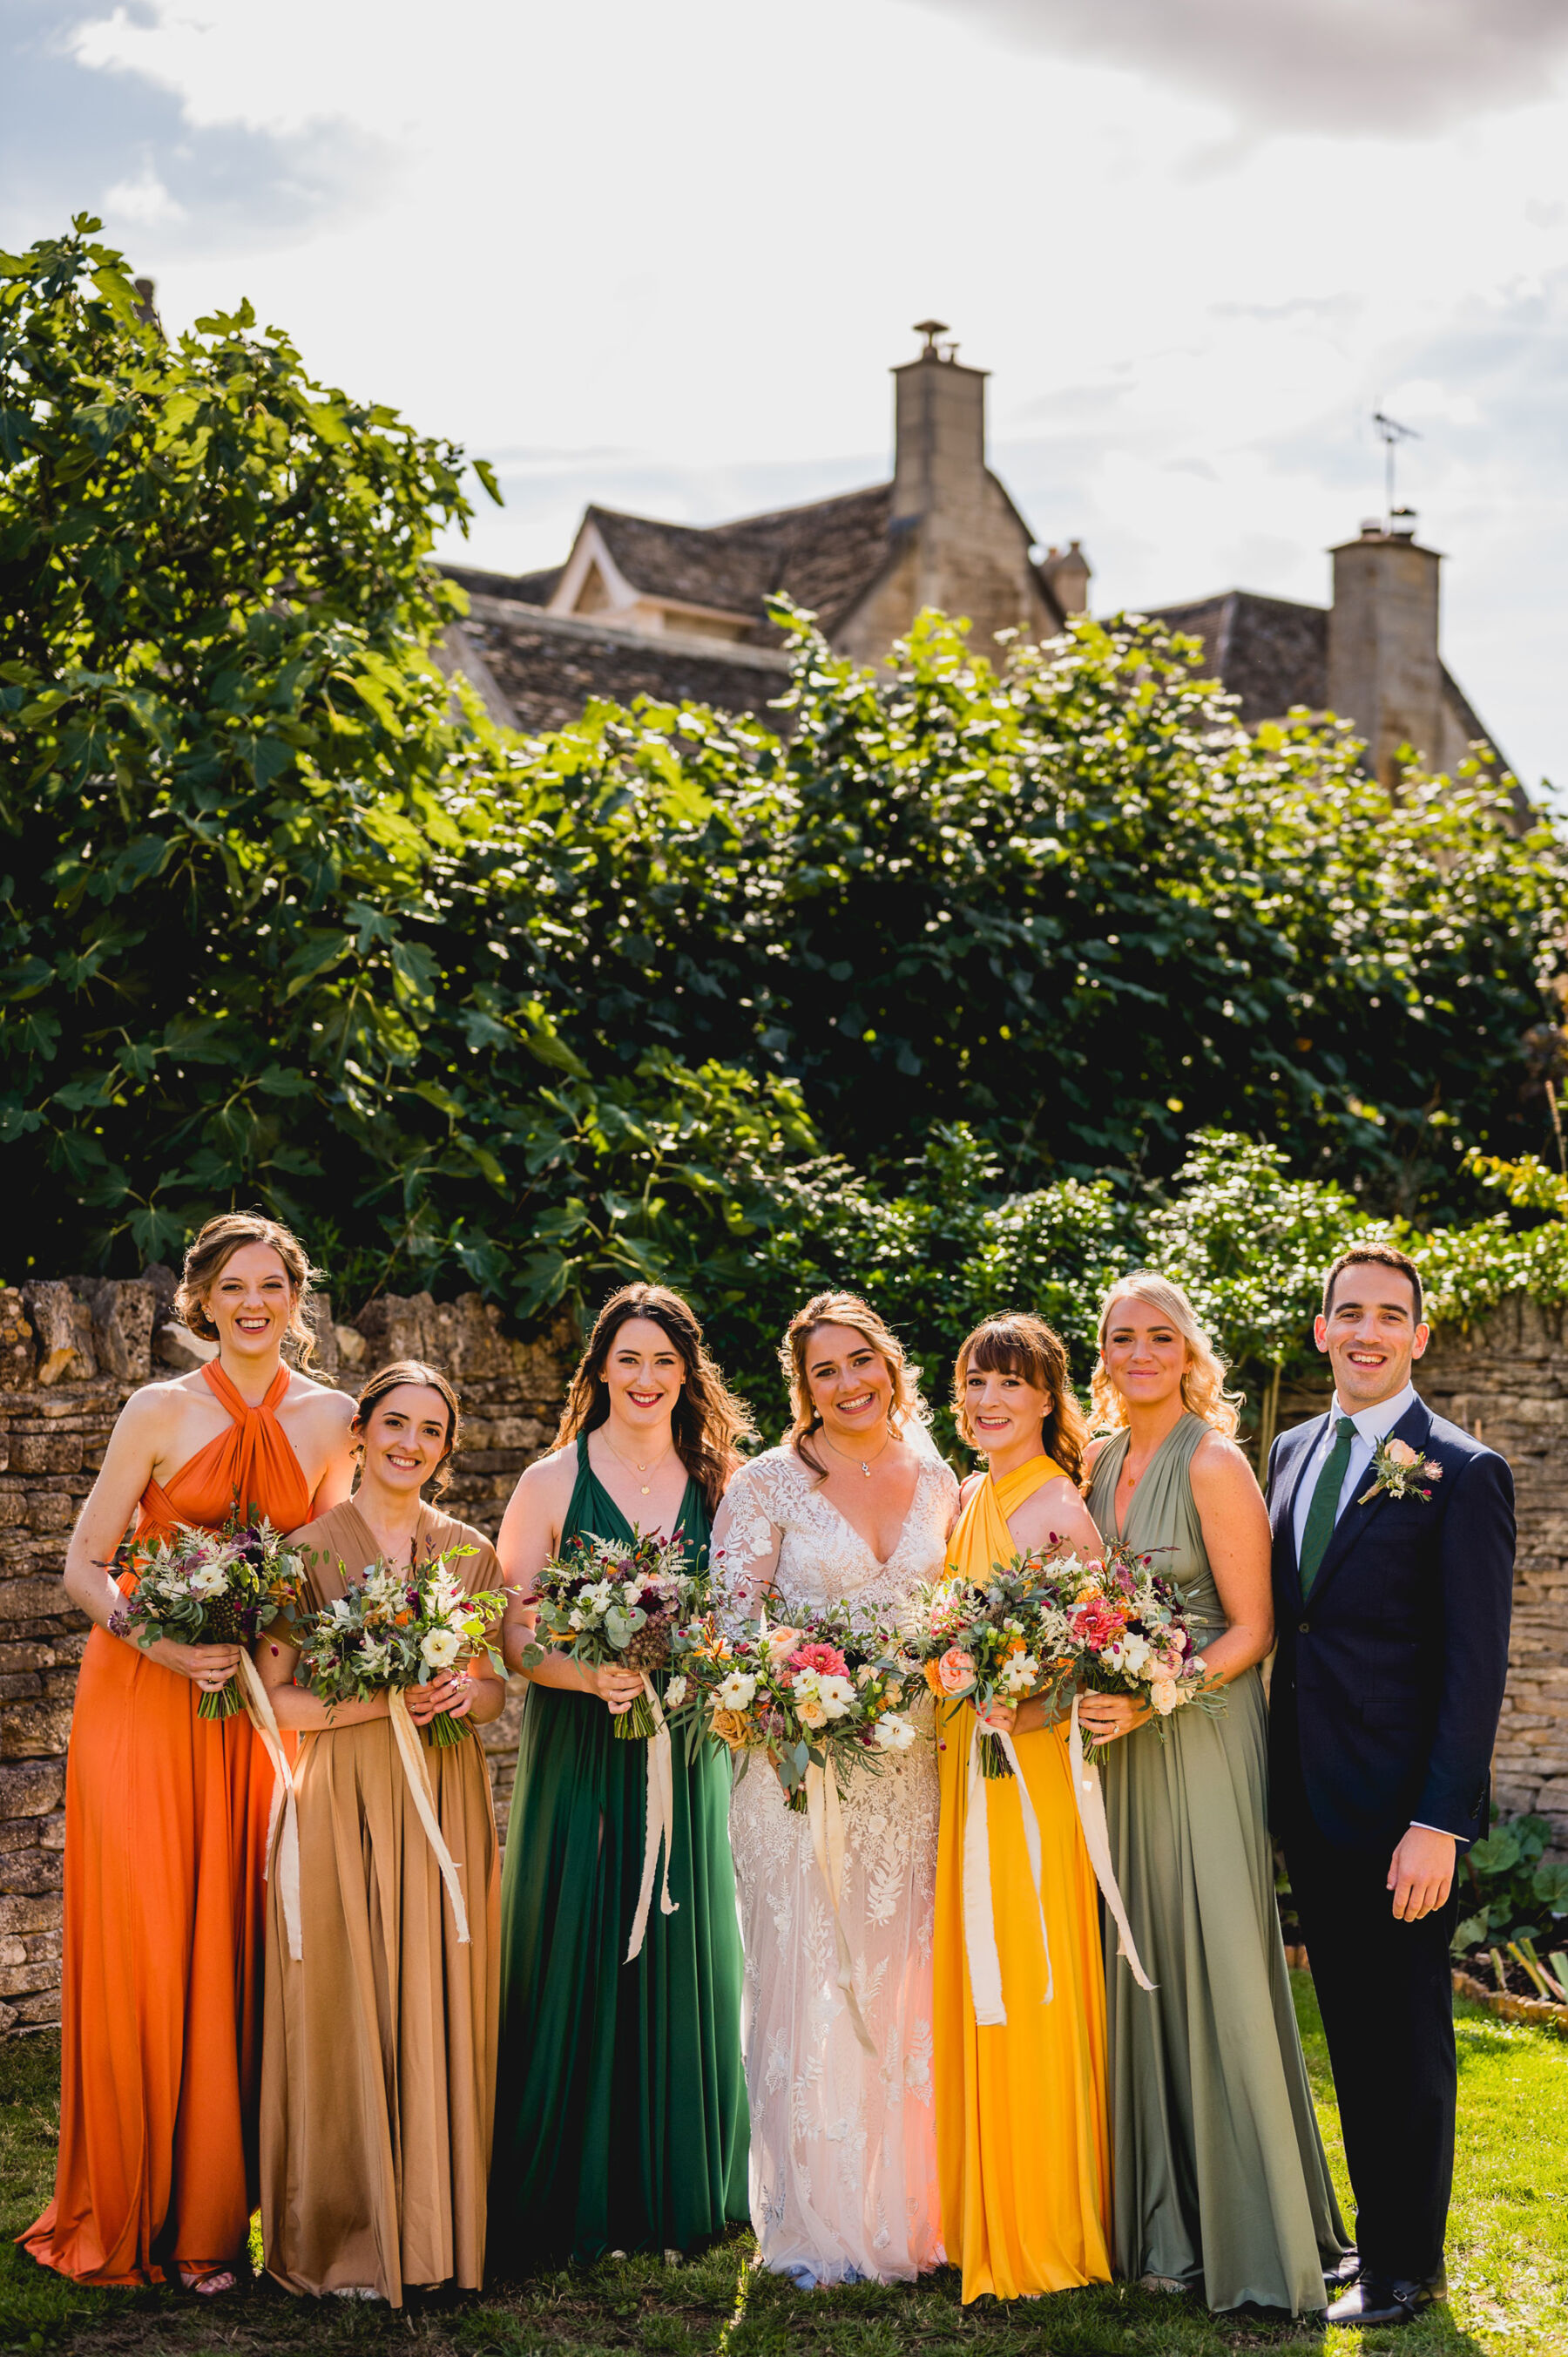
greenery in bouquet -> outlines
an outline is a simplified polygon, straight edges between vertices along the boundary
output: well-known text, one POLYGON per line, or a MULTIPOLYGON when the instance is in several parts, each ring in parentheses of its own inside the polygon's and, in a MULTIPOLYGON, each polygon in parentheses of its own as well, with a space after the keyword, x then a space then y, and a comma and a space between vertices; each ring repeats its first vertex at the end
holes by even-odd
MULTIPOLYGON (((483 1656, 499 1676, 506 1670, 488 1634, 506 1608, 504 1591, 468 1591, 449 1568, 454 1560, 475 1551, 461 1544, 411 1571, 377 1559, 335 1599, 308 1617, 301 1637, 296 1681, 325 1701, 329 1717, 342 1705, 371 1700, 384 1691, 427 1684, 433 1677, 483 1656)), ((435 1714, 426 1731, 436 1747, 455 1745, 472 1737, 467 1720, 444 1711, 435 1714)))
MULTIPOLYGON (((921 1587, 917 1598, 918 1633, 909 1646, 939 1701, 968 1700, 981 1717, 997 1703, 1012 1706, 1049 1686, 1059 1647, 1058 1613, 1046 1558, 1036 1552, 993 1566, 990 1579, 983 1584, 950 1577, 921 1587)), ((981 1772, 992 1779, 1009 1778, 1015 1772, 995 1733, 983 1728, 980 1744, 981 1772)))
MULTIPOLYGON (((1175 1582, 1154 1569, 1154 1555, 1112 1544, 1093 1558, 1059 1554, 1045 1566, 1054 1592, 1049 1641, 1055 1662, 1053 1688, 1128 1696, 1147 1706, 1162 1740, 1174 1711, 1194 1703, 1217 1715, 1225 1708, 1222 1694, 1210 1681, 1175 1582)), ((1084 1757, 1102 1760, 1106 1749, 1084 1736, 1084 1757)))
POLYGON ((918 1735, 906 1707, 907 1689, 919 1670, 898 1632, 842 1603, 832 1609, 794 1613, 782 1599, 774 1599, 779 1617, 740 1618, 713 1611, 677 1632, 680 1674, 670 1683, 667 1705, 706 1711, 706 1731, 742 1757, 742 1773, 757 1752, 769 1757, 789 1807, 807 1810, 807 1772, 812 1765, 841 1778, 852 1765, 875 1765, 908 1749, 918 1735))
MULTIPOLYGON (((686 1544, 678 1533, 671 1539, 634 1529, 628 1543, 583 1534, 542 1568, 532 1598, 536 1613, 534 1638, 522 1655, 524 1668, 535 1668, 555 1649, 587 1667, 615 1666, 639 1673, 648 1680, 669 1666, 677 1628, 706 1609, 711 1588, 710 1575, 689 1568, 686 1544)), ((612 1721, 615 1737, 625 1739, 651 1738, 656 1728, 646 1691, 612 1721)))
MULTIPOLYGON (((246 1522, 235 1516, 218 1533, 179 1524, 169 1540, 133 1541, 124 1553, 138 1583, 109 1622, 114 1633, 148 1648, 166 1638, 185 1645, 234 1643, 248 1647, 257 1634, 281 1616, 294 1621, 301 1609, 303 1560, 264 1516, 253 1512, 246 1522)), ((242 1709, 238 1677, 231 1676, 220 1690, 200 1692, 197 1713, 209 1719, 225 1719, 242 1709)))

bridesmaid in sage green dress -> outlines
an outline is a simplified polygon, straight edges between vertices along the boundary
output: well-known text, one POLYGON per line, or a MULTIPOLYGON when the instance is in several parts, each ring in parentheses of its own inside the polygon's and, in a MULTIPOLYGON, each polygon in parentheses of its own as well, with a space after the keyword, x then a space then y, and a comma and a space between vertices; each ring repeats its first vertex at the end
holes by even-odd
POLYGON ((1107 2025, 1114 2163, 1114 2241, 1117 2273, 1156 2287, 1193 2291, 1219 2311, 1250 2302, 1298 2313, 1321 2310, 1348 2244, 1328 2174, 1302 2054, 1278 1921, 1267 1814, 1265 1700, 1259 1664, 1273 1641, 1268 1518, 1252 1473, 1232 1439, 1237 1410, 1223 1390, 1223 1369, 1180 1288, 1145 1272, 1120 1281, 1101 1312, 1094 1421, 1121 1427, 1094 1446, 1088 1504, 1101 1534, 1156 1555, 1156 1568, 1177 1582, 1205 1663, 1224 1685, 1218 1716, 1188 1703, 1157 1733, 1138 1704, 1120 1697, 1086 1697, 1081 1722, 1112 1746, 1103 1773, 1112 1864, 1152 1994, 1142 1990, 1109 1944, 1107 2025))
MULTIPOLYGON (((616 1668, 585 1669, 557 1653, 529 1674, 502 1882, 500 2040, 490 2200, 490 2266, 504 2276, 543 2255, 590 2260, 609 2250, 686 2249, 747 2218, 748 2120, 739 2035, 743 1970, 728 1832, 731 1772, 727 1754, 678 1721, 671 1728, 674 1800, 668 1917, 653 1900, 639 1955, 625 1962, 643 1870, 648 1753, 644 1741, 618 1739, 613 1722, 641 1689, 640 1676, 616 1668)), ((497 1549, 513 1594, 503 1644, 513 1671, 532 1630, 527 1592, 542 1564, 578 1534, 628 1541, 633 1531, 681 1533, 699 1561, 705 1560, 713 1510, 738 1458, 734 1445, 747 1421, 702 1344, 701 1329, 684 1300, 664 1288, 639 1283, 606 1303, 573 1381, 553 1453, 525 1470, 504 1518, 497 1549)))

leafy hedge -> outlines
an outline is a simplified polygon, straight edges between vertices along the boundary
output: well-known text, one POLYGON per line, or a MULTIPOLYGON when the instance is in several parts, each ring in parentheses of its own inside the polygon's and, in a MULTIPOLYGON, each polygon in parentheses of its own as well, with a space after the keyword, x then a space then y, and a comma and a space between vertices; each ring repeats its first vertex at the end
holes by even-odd
MULTIPOLYGON (((438 530, 467 520, 463 452, 310 379, 288 338, 241 307, 168 344, 139 315, 121 262, 83 216, 70 235, 0 261, 0 1121, 13 1220, 38 1267, 122 1266, 172 1254, 213 1208, 260 1201, 302 1228, 349 1305, 377 1286, 476 1284, 523 1319, 588 1303, 618 1275, 667 1272, 699 1293, 748 1383, 770 1388, 771 1337, 818 1275, 864 1281, 932 1355, 986 1305, 1035 1298, 1080 1337, 1098 1283, 1129 1258, 1156 1254, 1206 1293, 1239 1358, 1279 1368, 1299 1346, 1309 1276, 1330 1236, 1380 1215, 1473 1222, 1490 1155, 1513 1167, 1543 1143, 1541 978, 1557 971, 1568 864, 1548 820, 1517 833, 1500 789, 1479 770, 1390 793, 1360 772, 1353 739, 1303 718, 1249 736, 1183 645, 1144 625, 1077 624, 1065 645, 990 665, 929 615, 881 684, 837 659, 798 615, 793 683, 769 724, 643 701, 540 741, 502 737, 434 664, 431 645, 463 601, 428 561, 438 530)), ((1424 1246, 1454 1301, 1474 1307, 1504 1265, 1555 1285, 1557 1222, 1532 1163, 1485 1246, 1434 1235, 1424 1246)))

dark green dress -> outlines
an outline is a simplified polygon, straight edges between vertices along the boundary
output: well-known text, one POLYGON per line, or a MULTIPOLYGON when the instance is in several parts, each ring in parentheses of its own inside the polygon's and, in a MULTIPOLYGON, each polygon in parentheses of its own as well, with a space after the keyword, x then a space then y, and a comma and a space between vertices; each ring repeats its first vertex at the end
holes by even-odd
MULTIPOLYGON (((672 1727, 675 1823, 669 1887, 678 1912, 662 1915, 656 1892, 640 1955, 624 1963, 640 1882, 646 1824, 647 1745, 616 1738, 610 1713, 597 1696, 532 1684, 525 1699, 502 1888, 500 2030, 489 2233, 489 2264, 502 2276, 543 2256, 595 2257, 608 2250, 685 2249, 747 2217, 748 2119, 740 2043, 742 1963, 727 1824, 731 1775, 727 1756, 683 1723, 672 1727)), ((590 1469, 585 1435, 562 1544, 579 1533, 629 1541, 633 1531, 590 1469)), ((711 1523, 701 1490, 688 1480, 678 1525, 705 1556, 711 1523)))
MULTIPOLYGON (((1222 2311, 1251 2302, 1305 2313, 1325 2306, 1323 2271, 1348 2245, 1320 2140, 1296 2025, 1278 1919, 1269 1837, 1265 1705, 1261 1673, 1254 1665, 1223 1688, 1223 1716, 1187 1705, 1169 1719, 1164 1739, 1151 1724, 1112 1744, 1102 1773, 1112 1863, 1153 1995, 1141 1989, 1107 1940, 1107 2032, 1114 2174, 1114 2258, 1119 2275, 1180 2282, 1222 2311)), ((1198 1648, 1227 1626, 1191 1489, 1190 1460, 1208 1426, 1187 1413, 1155 1452, 1133 1496, 1122 1537, 1178 1584, 1198 1648)), ((1114 1496, 1131 1436, 1121 1431, 1098 1456, 1087 1501, 1102 1535, 1116 1535, 1114 1496)))

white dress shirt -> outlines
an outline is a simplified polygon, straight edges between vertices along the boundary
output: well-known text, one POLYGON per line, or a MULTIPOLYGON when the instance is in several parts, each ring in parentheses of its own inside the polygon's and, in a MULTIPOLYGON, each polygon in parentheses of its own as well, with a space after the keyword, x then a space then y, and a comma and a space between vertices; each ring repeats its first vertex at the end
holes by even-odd
POLYGON ((1336 1510, 1336 1524, 1348 1504, 1365 1491, 1376 1448, 1388 1437, 1417 1400, 1413 1386, 1408 1383, 1395 1396, 1352 1414, 1344 1409, 1336 1394, 1328 1423, 1303 1473, 1295 1492, 1293 1513, 1296 1555, 1299 1563, 1308 1515, 1319 1475, 1337 1444, 1337 1419, 1348 1413, 1357 1431, 1336 1510))
MULTIPOLYGON (((1361 1495, 1367 1486, 1377 1446, 1389 1437, 1416 1400, 1413 1385, 1408 1383, 1395 1396, 1350 1415, 1357 1431, 1336 1510, 1336 1523, 1352 1500, 1361 1495)), ((1293 1515, 1296 1555, 1299 1563, 1309 1511, 1320 1472, 1337 1445, 1338 1418, 1347 1414, 1336 1394, 1326 1430, 1311 1454, 1295 1492, 1293 1515)))

